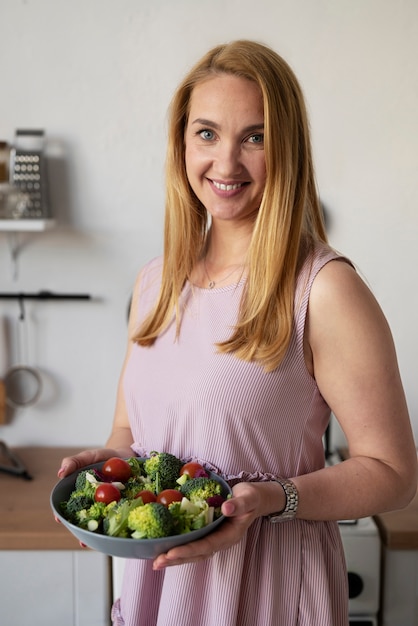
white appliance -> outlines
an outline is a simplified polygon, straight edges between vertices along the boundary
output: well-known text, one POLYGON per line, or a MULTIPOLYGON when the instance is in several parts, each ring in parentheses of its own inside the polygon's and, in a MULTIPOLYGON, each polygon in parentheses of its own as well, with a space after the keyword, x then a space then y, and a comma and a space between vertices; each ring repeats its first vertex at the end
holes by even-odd
POLYGON ((378 626, 377 616, 380 604, 380 580, 381 558, 381 545, 379 533, 376 525, 371 517, 346 522, 340 522, 339 524, 347 565, 349 585, 349 612, 350 626, 378 626))
MULTIPOLYGON (((349 620, 350 626, 378 626, 378 615, 380 607, 381 567, 381 542, 378 529, 372 517, 351 520, 338 522, 344 549, 348 573, 349 593, 349 620)), ((324 440, 326 459, 326 465, 334 465, 342 462, 342 456, 337 452, 332 452, 335 447, 331 441, 330 425, 327 430, 324 440)), ((337 426, 334 417, 333 428, 337 426)))

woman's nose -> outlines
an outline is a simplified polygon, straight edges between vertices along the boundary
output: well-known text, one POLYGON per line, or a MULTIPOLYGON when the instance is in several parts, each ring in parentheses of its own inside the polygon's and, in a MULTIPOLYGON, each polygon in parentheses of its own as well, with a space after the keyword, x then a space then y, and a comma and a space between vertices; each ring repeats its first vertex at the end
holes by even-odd
POLYGON ((217 154, 217 166, 219 175, 225 178, 239 174, 242 168, 242 164, 240 158, 240 147, 233 143, 228 141, 224 141, 219 143, 217 154))

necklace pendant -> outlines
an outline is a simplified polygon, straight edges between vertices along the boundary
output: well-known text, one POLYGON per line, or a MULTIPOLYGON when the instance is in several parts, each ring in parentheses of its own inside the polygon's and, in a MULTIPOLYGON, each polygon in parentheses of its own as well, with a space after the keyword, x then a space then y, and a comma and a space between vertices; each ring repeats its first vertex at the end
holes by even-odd
POLYGON ((215 282, 212 280, 210 280, 208 287, 209 289, 213 289, 215 286, 215 282))

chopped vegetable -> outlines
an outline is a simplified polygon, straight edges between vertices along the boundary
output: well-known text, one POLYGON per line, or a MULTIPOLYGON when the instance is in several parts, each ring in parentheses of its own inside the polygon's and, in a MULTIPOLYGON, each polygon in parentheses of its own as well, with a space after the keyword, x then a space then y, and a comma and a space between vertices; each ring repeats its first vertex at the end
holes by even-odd
POLYGON ((107 514, 103 521, 103 525, 105 534, 115 537, 129 537, 130 533, 128 527, 128 519, 130 512, 137 507, 143 505, 139 499, 128 500, 124 498, 114 505, 109 507, 107 514))
POLYGON ((170 536, 173 532, 174 528, 173 518, 167 508, 163 504, 151 502, 150 503, 137 507, 129 513, 128 520, 128 525, 132 531, 132 537, 138 539, 152 539, 170 536))
POLYGON ((193 462, 186 464, 172 454, 154 452, 149 459, 143 460, 133 457, 125 461, 116 457, 104 463, 114 463, 112 472, 102 470, 88 469, 80 471, 77 476, 74 488, 67 501, 61 504, 61 509, 65 518, 83 529, 115 537, 140 539, 155 538, 185 533, 202 528, 221 516, 221 505, 224 500, 220 483, 209 477, 202 465, 193 462), (122 480, 123 471, 127 477, 122 480))
POLYGON ((211 497, 221 495, 221 485, 216 480, 207 478, 200 477, 198 478, 193 478, 185 482, 180 488, 181 493, 193 502, 200 501, 205 501, 211 497))
POLYGON ((155 492, 158 493, 165 489, 175 488, 177 479, 183 464, 182 461, 172 454, 168 453, 151 452, 151 457, 144 462, 144 470, 149 477, 155 484, 155 492))

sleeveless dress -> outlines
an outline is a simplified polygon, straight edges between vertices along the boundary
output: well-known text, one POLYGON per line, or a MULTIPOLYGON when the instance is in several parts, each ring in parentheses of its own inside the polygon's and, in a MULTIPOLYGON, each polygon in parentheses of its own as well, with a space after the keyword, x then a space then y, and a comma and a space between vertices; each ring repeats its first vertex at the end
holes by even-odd
MULTIPOLYGON (((170 452, 185 460, 196 459, 216 470, 233 485, 239 481, 264 481, 276 476, 289 478, 318 470, 324 466, 323 436, 330 417, 330 410, 305 366, 303 336, 311 285, 318 271, 330 260, 341 257, 324 245, 318 245, 301 268, 296 287, 294 330, 286 357, 276 370, 266 373, 260 365, 239 360, 234 355, 219 353, 215 344, 229 336, 236 321, 244 282, 209 290, 186 284, 182 296, 184 312, 179 338, 176 342, 174 322, 150 348, 133 347, 124 376, 124 389, 136 455, 145 456, 153 450, 170 452)), ((273 525, 267 519, 257 518, 239 543, 202 562, 170 567, 163 571, 152 571, 152 561, 127 559, 121 596, 112 607, 113 626, 348 626, 348 591, 344 555, 337 523, 297 519, 273 525)), ((158 294, 162 264, 161 259, 154 259, 144 269, 139 304, 140 319, 150 310, 158 294)))

